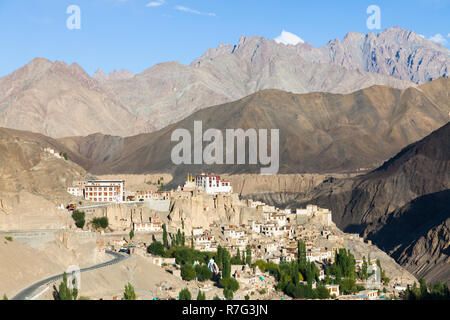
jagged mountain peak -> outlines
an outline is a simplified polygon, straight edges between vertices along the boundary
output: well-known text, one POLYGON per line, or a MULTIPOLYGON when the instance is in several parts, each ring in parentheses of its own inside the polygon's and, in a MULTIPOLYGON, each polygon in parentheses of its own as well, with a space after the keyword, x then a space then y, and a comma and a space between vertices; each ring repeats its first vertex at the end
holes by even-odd
POLYGON ((118 80, 123 80, 132 78, 135 74, 132 72, 126 69, 122 69, 119 71, 113 70, 108 74, 107 74, 102 70, 100 68, 95 71, 93 78, 99 81, 106 81, 113 80, 111 81, 118 80))

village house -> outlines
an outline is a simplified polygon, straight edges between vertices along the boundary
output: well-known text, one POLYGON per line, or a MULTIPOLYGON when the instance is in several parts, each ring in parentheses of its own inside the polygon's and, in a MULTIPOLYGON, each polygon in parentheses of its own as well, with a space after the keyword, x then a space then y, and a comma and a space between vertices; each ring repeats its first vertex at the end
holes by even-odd
POLYGON ((162 224, 159 217, 150 217, 150 222, 142 223, 134 223, 133 228, 135 232, 157 232, 162 230, 162 224))
POLYGON ((373 290, 367 289, 369 290, 364 290, 357 293, 357 296, 364 300, 377 300, 378 298, 378 292, 377 290, 373 290))
POLYGON ((199 236, 201 236, 203 233, 203 228, 201 227, 195 227, 193 228, 192 229, 192 234, 194 237, 199 236))
POLYGON ((236 239, 241 238, 245 236, 245 230, 240 230, 236 228, 233 226, 225 226, 223 232, 224 236, 229 239, 236 239))

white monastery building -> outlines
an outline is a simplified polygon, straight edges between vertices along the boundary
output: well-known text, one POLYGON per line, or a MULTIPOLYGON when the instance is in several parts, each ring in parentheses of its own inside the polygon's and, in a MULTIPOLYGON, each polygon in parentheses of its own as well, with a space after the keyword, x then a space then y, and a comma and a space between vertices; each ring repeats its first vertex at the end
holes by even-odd
POLYGON ((197 188, 201 187, 207 194, 226 193, 232 193, 232 187, 231 182, 227 181, 221 180, 220 176, 214 175, 207 175, 206 173, 202 173, 195 177, 195 184, 197 188))

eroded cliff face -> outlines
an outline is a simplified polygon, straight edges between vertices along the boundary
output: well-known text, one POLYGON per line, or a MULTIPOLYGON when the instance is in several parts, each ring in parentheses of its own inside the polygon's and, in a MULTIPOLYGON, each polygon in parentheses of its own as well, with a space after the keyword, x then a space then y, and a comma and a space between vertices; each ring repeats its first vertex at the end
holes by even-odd
POLYGON ((309 192, 326 180, 336 178, 346 178, 344 177, 354 176, 350 174, 287 174, 271 175, 249 174, 241 174, 237 175, 222 175, 223 179, 231 181, 233 186, 233 191, 241 196, 272 193, 299 193, 304 194, 309 192))
POLYGON ((259 216, 256 210, 245 206, 239 199, 237 194, 212 195, 202 194, 195 194, 191 197, 174 198, 171 202, 169 217, 169 226, 176 229, 181 228, 184 220, 184 231, 190 234, 193 227, 199 227, 208 228, 212 223, 221 224, 230 224, 235 225, 247 223, 249 219, 259 216))

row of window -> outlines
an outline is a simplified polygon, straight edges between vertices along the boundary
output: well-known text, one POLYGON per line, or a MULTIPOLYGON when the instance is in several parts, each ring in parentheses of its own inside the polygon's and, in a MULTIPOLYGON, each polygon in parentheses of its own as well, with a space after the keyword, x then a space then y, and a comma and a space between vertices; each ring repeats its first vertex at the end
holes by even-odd
POLYGON ((121 188, 117 187, 112 188, 114 187, 86 187, 87 192, 88 191, 92 191, 96 190, 101 191, 113 191, 114 188, 114 190, 118 190, 121 188))
POLYGON ((87 194, 87 196, 103 196, 101 195, 105 196, 109 196, 107 195, 111 196, 115 195, 118 193, 109 192, 109 195, 108 192, 98 192, 98 195, 97 192, 89 192, 85 194, 87 194))
POLYGON ((95 198, 89 197, 88 200, 92 201, 96 201, 105 202, 110 201, 110 202, 114 200, 111 198, 95 198))

